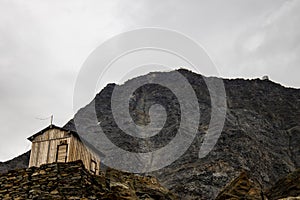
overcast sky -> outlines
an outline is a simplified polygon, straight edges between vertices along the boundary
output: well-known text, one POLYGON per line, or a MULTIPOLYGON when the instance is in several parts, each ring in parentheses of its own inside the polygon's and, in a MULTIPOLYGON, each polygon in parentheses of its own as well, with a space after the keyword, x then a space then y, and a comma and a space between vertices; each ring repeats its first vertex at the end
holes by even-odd
POLYGON ((0 121, 1 125, 0 130, 1 137, 0 144, 0 161, 8 160, 30 149, 30 143, 25 139, 48 125, 51 121, 38 119, 54 115, 54 124, 63 125, 74 115, 73 106, 73 91, 77 75, 83 63, 89 54, 100 44, 114 35, 137 28, 148 27, 160 27, 176 30, 192 38, 203 46, 217 65, 221 77, 232 77, 255 78, 267 75, 274 81, 290 87, 300 88, 299 68, 300 60, 300 1, 294 0, 229 0, 225 1, 215 0, 204 1, 196 0, 147 0, 46 0, 19 0, 0 0, 0 121))

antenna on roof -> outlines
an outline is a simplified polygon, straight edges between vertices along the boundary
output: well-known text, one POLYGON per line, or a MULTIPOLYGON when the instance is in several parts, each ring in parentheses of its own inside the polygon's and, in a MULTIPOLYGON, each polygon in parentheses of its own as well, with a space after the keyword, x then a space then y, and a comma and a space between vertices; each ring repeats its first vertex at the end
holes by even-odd
POLYGON ((36 119, 41 120, 49 120, 50 118, 50 126, 54 125, 53 124, 53 118, 54 118, 52 114, 50 117, 44 118, 37 118, 36 116, 36 119))
POLYGON ((53 115, 51 115, 50 127, 51 125, 52 127, 53 121, 53 115))

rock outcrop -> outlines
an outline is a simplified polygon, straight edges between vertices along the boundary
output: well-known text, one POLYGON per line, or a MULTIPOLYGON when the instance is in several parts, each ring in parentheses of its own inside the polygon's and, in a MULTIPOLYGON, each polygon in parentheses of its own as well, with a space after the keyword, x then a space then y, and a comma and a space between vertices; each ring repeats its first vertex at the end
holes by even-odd
POLYGON ((297 170, 291 173, 287 176, 281 179, 274 184, 271 188, 267 190, 266 194, 267 194, 269 200, 285 199, 300 199, 300 169, 297 170))
POLYGON ((154 177, 144 177, 109 169, 100 176, 93 175, 87 171, 81 161, 77 161, 70 163, 56 163, 44 165, 38 168, 32 167, 32 168, 9 171, 8 173, 0 175, 0 199, 87 199, 101 199, 105 200, 112 199, 128 199, 142 199, 153 200, 158 199, 167 200, 178 199, 169 190, 161 186, 154 177))
POLYGON ((248 172, 242 172, 237 178, 232 181, 224 188, 222 190, 219 194, 215 200, 225 200, 229 199, 234 200, 240 199, 253 200, 295 200, 300 199, 300 169, 297 170, 289 174, 275 183, 274 183, 272 187, 264 191, 262 187, 256 180, 251 180, 249 177, 248 172))
POLYGON ((260 184, 254 180, 251 180, 248 175, 247 172, 242 172, 239 176, 228 184, 220 193, 215 200, 225 200, 232 199, 232 200, 236 199, 257 200, 261 200, 266 199, 266 196, 265 196, 260 184))

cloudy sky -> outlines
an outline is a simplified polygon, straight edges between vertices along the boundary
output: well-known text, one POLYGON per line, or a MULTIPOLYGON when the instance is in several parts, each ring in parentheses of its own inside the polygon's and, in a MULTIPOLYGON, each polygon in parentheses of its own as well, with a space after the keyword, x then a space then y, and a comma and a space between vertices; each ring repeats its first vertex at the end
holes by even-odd
POLYGON ((0 0, 0 90, 1 94, 0 103, 0 161, 8 160, 30 149, 30 143, 25 139, 50 124, 49 120, 40 120, 54 114, 54 124, 63 125, 74 115, 73 106, 73 93, 77 75, 82 65, 90 53, 99 45, 111 37, 122 32, 144 27, 160 27, 178 31, 192 38, 204 47, 217 66, 220 76, 231 78, 237 77, 250 78, 261 77, 266 74, 274 81, 286 86, 300 88, 300 80, 298 76, 300 72, 300 1, 294 0, 232 0, 222 1, 212 0, 206 1, 194 0, 137 0, 46 0, 0 0))

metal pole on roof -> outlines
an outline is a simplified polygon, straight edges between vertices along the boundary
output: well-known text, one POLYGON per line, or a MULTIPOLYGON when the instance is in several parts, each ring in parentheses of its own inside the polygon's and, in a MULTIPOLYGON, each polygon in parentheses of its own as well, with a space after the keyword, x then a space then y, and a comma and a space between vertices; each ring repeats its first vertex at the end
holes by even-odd
POLYGON ((50 118, 50 126, 54 125, 53 124, 53 120, 54 118, 52 114, 50 117, 44 118, 37 118, 36 116, 36 119, 41 120, 49 120, 50 118))
POLYGON ((53 115, 51 115, 51 120, 50 124, 52 127, 53 121, 53 115))

